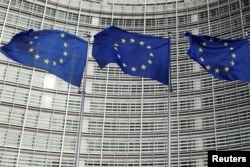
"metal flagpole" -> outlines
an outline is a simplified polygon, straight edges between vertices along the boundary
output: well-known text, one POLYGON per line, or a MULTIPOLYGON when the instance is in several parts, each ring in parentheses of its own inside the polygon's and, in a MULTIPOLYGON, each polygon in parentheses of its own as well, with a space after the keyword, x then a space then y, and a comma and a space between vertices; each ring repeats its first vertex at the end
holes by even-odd
MULTIPOLYGON (((88 56, 89 43, 91 35, 90 37, 90 35, 86 36, 88 37, 88 44, 87 51, 86 62, 84 70, 83 87, 82 95, 82 99, 80 111, 80 117, 79 121, 78 134, 76 150, 76 167, 79 167, 80 152, 81 148, 81 140, 82 128, 83 118, 84 106, 85 98, 86 92, 85 94, 86 86, 86 82, 87 72, 88 56)), ((80 90, 79 91, 80 93, 80 90)))
MULTIPOLYGON (((169 67, 168 80, 169 78, 168 85, 168 167, 171 167, 171 105, 170 107, 171 103, 171 94, 172 90, 171 75, 171 57, 170 55, 169 62, 169 67)), ((170 39, 170 34, 169 37, 170 39)))
POLYGON ((170 73, 171 73, 169 69, 169 78, 168 93, 168 167, 171 167, 171 105, 170 107, 171 103, 171 93, 172 91, 171 88, 172 90, 171 85, 171 81, 170 77, 171 79, 170 73))

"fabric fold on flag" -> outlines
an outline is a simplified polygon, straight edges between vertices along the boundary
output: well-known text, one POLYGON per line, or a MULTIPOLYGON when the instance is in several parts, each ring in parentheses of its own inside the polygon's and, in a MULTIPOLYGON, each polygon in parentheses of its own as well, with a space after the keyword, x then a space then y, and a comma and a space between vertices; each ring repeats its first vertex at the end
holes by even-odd
POLYGON ((17 34, 13 37, 9 43, 1 47, 1 51, 4 55, 13 60, 17 62, 27 66, 34 67, 46 70, 59 77, 67 82, 76 86, 80 86, 84 68, 86 62, 88 42, 76 36, 69 33, 58 30, 43 30, 37 31, 29 30, 27 31, 23 31, 17 34))
POLYGON ((234 39, 226 38, 228 39, 223 39, 215 37, 203 35, 194 35, 187 31, 186 36, 188 36, 190 46, 187 54, 204 68, 205 70, 216 78, 222 80, 227 80, 231 81, 238 80, 246 82, 250 82, 250 59, 248 42, 248 38, 234 39))
POLYGON ((169 84, 169 77, 170 55, 170 38, 164 38, 156 37, 149 35, 141 34, 132 32, 128 32, 117 27, 112 26, 105 29, 94 36, 94 40, 92 52, 92 56, 94 57, 101 68, 105 67, 108 63, 116 63, 122 69, 124 73, 134 76, 144 77, 151 78, 160 82, 167 85, 169 84))

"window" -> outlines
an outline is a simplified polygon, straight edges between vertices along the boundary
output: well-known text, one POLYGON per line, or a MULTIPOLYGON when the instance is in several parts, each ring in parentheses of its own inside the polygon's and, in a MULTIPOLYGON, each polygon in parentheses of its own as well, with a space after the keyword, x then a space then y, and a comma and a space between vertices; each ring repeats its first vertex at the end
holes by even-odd
POLYGON ((80 112, 81 108, 81 97, 74 97, 72 95, 68 103, 68 109, 71 111, 75 111, 80 112))
POLYGON ((80 15, 80 21, 79 19, 80 24, 90 24, 91 18, 91 16, 80 15))
POLYGON ((250 4, 249 0, 242 0, 244 8, 245 7, 250 6, 250 4))
POLYGON ((75 119, 71 118, 68 118, 66 122, 66 130, 69 131, 77 131, 78 127, 78 122, 79 122, 77 117, 73 118, 75 119))
POLYGON ((209 150, 211 148, 215 148, 216 146, 216 142, 215 137, 204 137, 204 148, 209 150))
POLYGON ((233 12, 238 10, 239 8, 239 3, 237 1, 236 3, 230 4, 230 12, 233 12))
POLYGON ((43 14, 45 9, 46 8, 40 5, 34 4, 33 7, 33 12, 40 14, 43 14))
POLYGON ((144 25, 144 20, 142 19, 136 19, 134 20, 135 22, 135 27, 143 27, 144 25))
POLYGON ((56 10, 55 9, 47 8, 46 9, 45 15, 46 13, 46 15, 51 17, 55 17, 56 13, 56 10))
POLYGON ((210 128, 214 126, 214 117, 212 116, 207 116, 203 118, 203 127, 206 128, 210 128))
POLYGON ((64 148, 63 146, 64 150, 71 151, 75 151, 76 147, 77 138, 76 137, 66 136, 65 135, 64 144, 64 148))
MULTIPOLYGON (((219 12, 220 16, 221 16, 225 15, 229 13, 229 7, 228 6, 224 6, 219 8, 219 12)), ((227 1, 228 0, 226 0, 226 1, 227 1)))
POLYGON ((64 117, 66 116, 57 114, 54 113, 50 118, 47 119, 50 119, 50 129, 55 130, 63 130, 64 121, 64 117))
POLYGON ((193 81, 181 81, 180 80, 179 85, 180 90, 192 90, 194 86, 193 81))
POLYGON ((200 12, 199 15, 199 20, 201 21, 209 19, 208 18, 208 12, 206 11, 202 12, 200 12))
POLYGON ((171 25, 175 25, 176 23, 176 17, 169 17, 168 20, 168 24, 171 25))
POLYGON ((5 141, 5 145, 8 146, 18 147, 20 143, 21 131, 13 129, 9 129, 9 130, 5 132, 5 138, 6 136, 5 141))
POLYGON ((62 143, 61 138, 59 135, 50 134, 50 136, 48 142, 48 148, 49 150, 53 150, 57 151, 61 150, 61 141, 62 143))
POLYGON ((77 22, 78 20, 78 15, 73 13, 68 13, 67 16, 67 20, 70 21, 77 22))
POLYGON ((217 17, 218 15, 218 9, 212 9, 210 12, 211 17, 217 17))
POLYGON ((41 21, 38 21, 32 20, 30 18, 28 27, 31 28, 36 29, 40 29, 41 25, 41 21))
POLYGON ((55 15, 57 19, 58 18, 62 20, 66 20, 66 17, 67 13, 66 12, 57 10, 55 15))
POLYGON ((25 1, 22 1, 21 5, 22 3, 22 9, 29 11, 32 11, 33 4, 25 1))

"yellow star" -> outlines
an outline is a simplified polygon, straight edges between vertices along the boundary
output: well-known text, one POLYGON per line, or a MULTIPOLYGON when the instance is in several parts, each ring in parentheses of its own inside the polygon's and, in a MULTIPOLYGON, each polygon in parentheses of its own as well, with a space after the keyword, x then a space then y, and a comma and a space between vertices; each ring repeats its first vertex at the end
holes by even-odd
POLYGON ((56 61, 53 61, 53 66, 56 66, 57 65, 56 61))
POLYGON ((200 58, 201 62, 204 62, 204 58, 202 57, 200 58))
POLYGON ((232 53, 232 57, 235 58, 236 58, 236 54, 234 53, 232 53))
POLYGON ((210 38, 210 42, 213 42, 215 40, 212 38, 210 38))
POLYGON ((234 50, 234 48, 232 47, 228 48, 231 50, 234 50))
POLYGON ((118 48, 116 47, 113 48, 118 51, 118 48))
POLYGON ((116 43, 113 45, 116 47, 120 46, 116 43))
POLYGON ((228 43, 226 42, 224 42, 224 46, 228 46, 228 43))
POLYGON ((228 69, 230 68, 226 67, 224 68, 225 72, 228 72, 230 70, 228 69))
POLYGON ((148 64, 152 64, 152 61, 150 60, 148 60, 148 64))
POLYGON ((135 41, 132 37, 130 40, 131 43, 134 43, 135 41))
POLYGON ((29 41, 29 45, 32 45, 33 43, 33 41, 29 41))
POLYGON ((154 54, 153 53, 149 53, 150 57, 154 57, 154 54))
POLYGON ((119 60, 121 57, 118 53, 117 56, 119 60))
POLYGON ((69 46, 68 45, 65 41, 64 46, 65 47, 69 46))
POLYGON ((44 62, 45 64, 49 64, 49 60, 47 59, 45 59, 44 62))
POLYGON ((215 73, 219 73, 220 70, 217 68, 215 69, 215 73))
POLYGON ((58 60, 60 61, 59 62, 62 64, 64 62, 62 58, 58 60))
POLYGON ((41 56, 37 54, 33 57, 35 57, 35 59, 39 59, 40 57, 41 56))
POLYGON ((38 39, 38 36, 35 36, 34 39, 38 39))
POLYGON ((200 48, 198 49, 200 53, 204 51, 202 50, 204 49, 200 48))
POLYGON ((151 49, 151 45, 150 47, 148 44, 147 49, 151 49))
POLYGON ((210 70, 211 68, 210 64, 209 66, 208 64, 206 67, 207 70, 210 70))
POLYGON ((30 47, 29 52, 33 52, 34 50, 35 49, 31 48, 30 47))
POLYGON ((126 42, 127 41, 123 38, 122 40, 121 38, 121 42, 125 44, 126 42))
POLYGON ((140 46, 143 46, 145 44, 143 43, 145 42, 141 41, 139 42, 140 46))
POLYGON ((147 67, 143 64, 141 67, 142 70, 145 70, 146 68, 147 67))
POLYGON ((68 56, 68 54, 65 50, 63 53, 64 56, 68 56))
POLYGON ((62 37, 60 38, 64 38, 65 36, 65 34, 63 32, 60 36, 62 37))
POLYGON ((234 63, 236 62, 232 61, 230 62, 231 66, 234 66, 236 64, 234 63))
POLYGON ((202 45, 205 46, 206 46, 206 42, 203 42, 202 45))
POLYGON ((122 64, 124 68, 125 67, 128 66, 124 63, 122 64))
POLYGON ((137 70, 135 69, 137 68, 133 67, 130 69, 134 72, 137 70))

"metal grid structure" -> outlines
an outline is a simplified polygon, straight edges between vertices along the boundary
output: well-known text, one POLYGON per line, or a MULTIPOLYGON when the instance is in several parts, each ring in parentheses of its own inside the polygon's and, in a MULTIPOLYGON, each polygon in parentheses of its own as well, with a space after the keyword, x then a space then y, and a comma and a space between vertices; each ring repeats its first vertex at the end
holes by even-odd
MULTIPOLYGON (((66 31, 85 39, 91 34, 88 58, 86 80, 81 81, 86 84, 83 98, 78 88, 65 82, 43 70, 19 65, 0 54, 0 166, 23 167, 31 166, 62 167, 75 167, 80 112, 83 107, 83 119, 79 163, 81 167, 121 166, 150 167, 167 167, 168 153, 168 108, 171 107, 171 161, 172 167, 202 167, 207 166, 207 150, 250 150, 250 99, 249 84, 237 81, 232 82, 216 80, 208 74, 195 62, 186 55, 188 44, 186 37, 181 36, 183 32, 188 31, 221 37, 243 37, 250 26, 250 0, 182 0, 178 1, 138 0, 48 0, 0 0, 0 41, 2 45, 8 42, 15 33, 25 29, 57 29, 66 31), (156 36, 166 37, 170 33, 172 38, 171 63, 172 87, 170 106, 168 106, 168 87, 150 79, 133 77, 124 74, 116 65, 111 64, 101 71, 91 54, 93 35, 112 24, 132 32, 144 33, 156 36)), ((81 93, 84 88, 84 84, 80 87, 81 93)))

